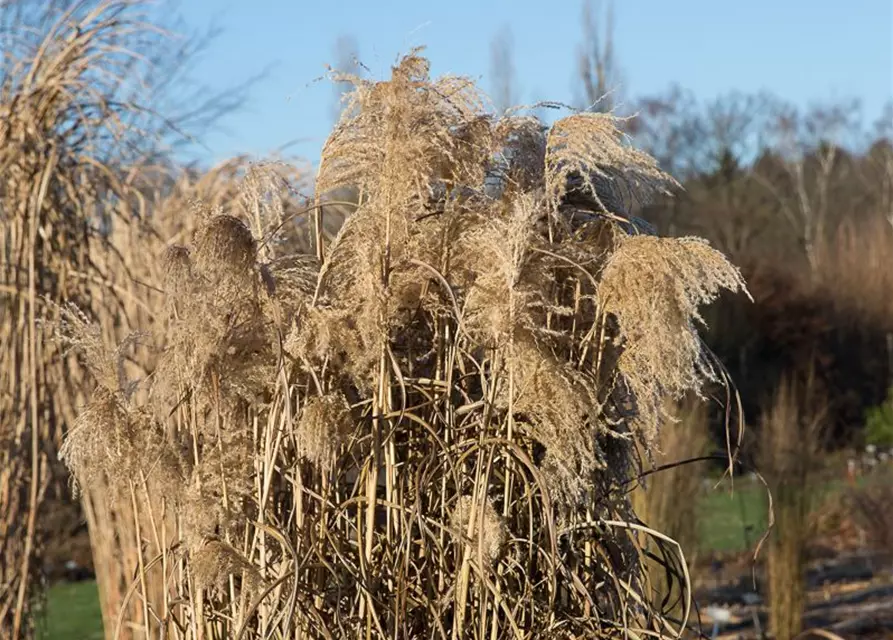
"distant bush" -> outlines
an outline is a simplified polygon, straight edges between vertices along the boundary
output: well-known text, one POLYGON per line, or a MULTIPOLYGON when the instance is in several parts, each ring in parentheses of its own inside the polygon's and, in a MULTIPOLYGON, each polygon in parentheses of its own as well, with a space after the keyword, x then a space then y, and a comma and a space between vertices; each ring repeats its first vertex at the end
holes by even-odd
POLYGON ((886 400, 883 404, 872 408, 866 412, 865 435, 866 444, 874 445, 882 448, 893 447, 893 387, 891 387, 886 400))
POLYGON ((887 508, 893 495, 893 474, 888 470, 879 470, 874 481, 864 486, 853 488, 846 496, 844 501, 849 510, 856 525, 864 534, 864 542, 872 549, 888 553, 893 552, 893 513, 887 508))

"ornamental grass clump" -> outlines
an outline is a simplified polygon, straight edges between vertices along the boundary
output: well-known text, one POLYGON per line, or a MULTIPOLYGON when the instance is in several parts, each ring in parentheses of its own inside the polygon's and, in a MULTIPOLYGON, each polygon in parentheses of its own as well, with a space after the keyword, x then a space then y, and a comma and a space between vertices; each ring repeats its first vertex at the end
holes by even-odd
MULTIPOLYGON (((696 333, 697 306, 710 302, 720 289, 744 290, 738 271, 702 241, 646 237, 628 212, 635 202, 674 185, 650 157, 629 147, 611 114, 574 114, 547 128, 532 118, 491 116, 484 96, 464 77, 429 78, 428 61, 415 51, 397 63, 389 81, 355 79, 341 119, 323 146, 315 202, 334 192, 357 194, 354 210, 333 238, 325 234, 325 208, 301 210, 316 226, 312 250, 294 255, 290 242, 276 242, 258 229, 289 229, 273 198, 257 197, 224 213, 199 207, 200 222, 191 242, 165 252, 165 322, 158 325, 159 364, 118 416, 138 411, 147 431, 164 433, 167 452, 125 479, 137 510, 156 515, 143 537, 163 541, 156 556, 143 558, 117 627, 127 629, 130 612, 144 609, 143 631, 170 637, 305 638, 584 638, 680 634, 691 611, 680 551, 661 537, 665 560, 687 596, 680 618, 662 610, 648 591, 642 539, 655 533, 637 521, 628 496, 629 482, 662 426, 661 399, 694 390, 715 376, 696 333), (153 476, 173 478, 174 467, 183 480, 153 492, 153 476), (166 587, 155 597, 144 586, 154 575, 166 587)), ((117 434, 88 410, 66 445, 73 454, 99 436, 117 434)), ((98 461, 112 474, 118 450, 110 446, 98 461)), ((79 482, 90 482, 72 454, 68 457, 79 482)), ((118 391, 99 387, 97 401, 118 391)))

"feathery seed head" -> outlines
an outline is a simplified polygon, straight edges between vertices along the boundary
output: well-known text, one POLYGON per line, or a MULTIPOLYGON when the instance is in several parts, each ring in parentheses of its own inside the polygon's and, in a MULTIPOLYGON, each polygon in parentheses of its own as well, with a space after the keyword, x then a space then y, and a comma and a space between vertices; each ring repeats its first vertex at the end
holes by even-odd
POLYGON ((255 264, 257 247, 249 229, 243 222, 234 216, 223 214, 215 214, 200 227, 196 234, 194 246, 195 263, 200 272, 214 281, 223 276, 231 274, 238 276, 251 272, 255 264))
POLYGON ((296 452, 299 458, 306 459, 324 471, 328 471, 334 463, 339 449, 353 430, 353 422, 349 406, 345 397, 340 393, 323 396, 313 396, 307 399, 303 407, 295 435, 296 452))
POLYGON ((451 515, 451 526, 461 535, 461 539, 465 539, 471 529, 471 536, 472 549, 476 552, 480 544, 483 544, 483 551, 485 559, 492 564, 498 560, 503 547, 509 538, 508 531, 504 520, 489 501, 475 505, 473 497, 469 495, 462 495, 458 499, 451 515))
POLYGON ((231 545, 219 540, 212 539, 206 542, 196 551, 190 555, 189 564, 196 586, 201 589, 215 588, 225 592, 225 585, 231 576, 241 579, 242 589, 249 593, 254 592, 262 581, 260 572, 250 561, 231 545))
POLYGON ((678 184, 672 177, 660 170, 655 159, 625 142, 624 135, 617 126, 619 119, 611 114, 599 113, 578 113, 559 120, 551 127, 547 138, 545 159, 546 171, 546 192, 555 208, 565 197, 571 184, 585 192, 606 212, 624 213, 616 209, 623 206, 624 197, 628 195, 644 202, 678 184))
POLYGON ((183 292, 192 280, 192 265, 189 248, 182 245, 171 245, 165 249, 161 259, 163 282, 166 292, 172 295, 183 292))
POLYGON ((698 307, 712 301, 722 289, 747 291, 739 271, 705 241, 695 238, 664 238, 642 235, 620 236, 618 245, 605 265, 598 292, 600 304, 617 319, 621 350, 617 366, 636 401, 638 414, 635 420, 646 442, 655 442, 662 404, 666 397, 678 398, 687 391, 699 391, 703 381, 714 379, 714 372, 697 331, 696 323, 703 323, 698 307))

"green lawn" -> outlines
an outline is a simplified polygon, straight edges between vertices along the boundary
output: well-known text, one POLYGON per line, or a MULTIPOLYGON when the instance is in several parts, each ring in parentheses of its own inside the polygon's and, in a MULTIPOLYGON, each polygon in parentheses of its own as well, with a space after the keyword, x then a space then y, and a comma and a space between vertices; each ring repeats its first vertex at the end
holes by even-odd
POLYGON ((699 523, 702 550, 709 551, 730 552, 753 548, 766 529, 768 511, 765 488, 759 485, 754 485, 742 479, 737 479, 735 485, 734 493, 730 492, 726 483, 721 486, 706 493, 702 499, 702 511, 699 523))
POLYGON ((47 598, 47 614, 40 637, 44 640, 103 640, 103 633, 101 615, 96 584, 93 580, 75 583, 62 583, 55 585, 49 590, 47 598))
MULTIPOLYGON (((706 491, 702 498, 702 511, 699 523, 701 548, 706 551, 734 552, 749 549, 753 550, 756 544, 765 533, 768 520, 767 490, 764 486, 739 476, 735 481, 735 493, 730 493, 728 482, 724 482, 717 488, 706 491)), ((823 479, 814 499, 816 507, 833 494, 843 491, 846 485, 841 479, 823 479)), ((864 486, 874 483, 890 482, 883 476, 867 476, 858 478, 858 484, 864 486)))

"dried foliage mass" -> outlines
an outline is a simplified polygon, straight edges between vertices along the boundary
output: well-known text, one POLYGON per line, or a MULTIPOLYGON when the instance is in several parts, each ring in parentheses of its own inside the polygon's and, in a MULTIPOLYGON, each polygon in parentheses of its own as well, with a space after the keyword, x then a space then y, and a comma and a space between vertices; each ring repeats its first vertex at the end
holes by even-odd
POLYGON ((698 309, 724 289, 744 290, 739 272, 702 240, 661 238, 643 233, 629 208, 674 184, 647 155, 628 146, 611 114, 576 113, 547 128, 531 117, 490 115, 483 95, 465 78, 430 79, 427 60, 416 51, 401 60, 388 81, 354 79, 342 118, 325 144, 316 183, 317 201, 345 189, 357 193, 356 208, 333 238, 317 207, 313 251, 297 251, 293 226, 304 211, 285 212, 276 175, 252 168, 235 203, 196 203, 189 211, 196 229, 157 253, 160 295, 145 343, 155 355, 148 374, 134 380, 121 363, 136 343, 131 338, 112 351, 95 342, 96 330, 69 309, 66 331, 93 370, 98 387, 66 439, 62 454, 82 489, 104 478, 117 502, 129 504, 143 548, 136 579, 120 607, 117 627, 177 638, 221 637, 594 638, 639 634, 677 635, 690 611, 686 604, 679 620, 651 597, 642 551, 652 535, 681 592, 688 594, 677 548, 635 519, 626 487, 642 452, 654 451, 663 420, 662 403, 713 379, 713 365, 697 335, 698 309))

